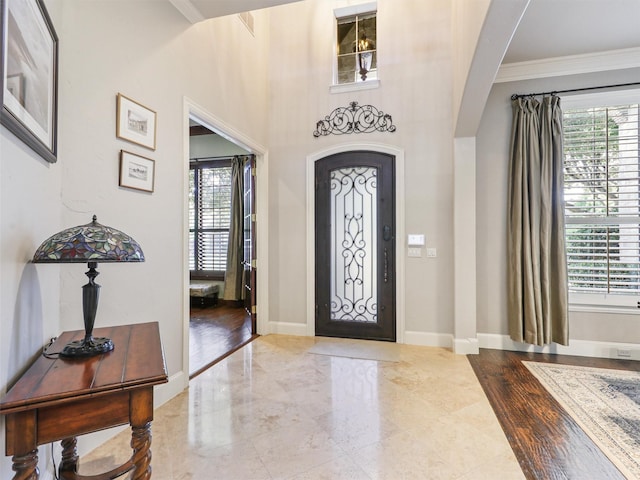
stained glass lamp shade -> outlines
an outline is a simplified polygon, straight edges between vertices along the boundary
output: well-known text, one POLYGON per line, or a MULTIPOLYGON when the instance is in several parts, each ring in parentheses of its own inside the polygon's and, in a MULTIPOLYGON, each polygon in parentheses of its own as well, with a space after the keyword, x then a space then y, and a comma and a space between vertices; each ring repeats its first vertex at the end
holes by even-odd
POLYGON ((87 263, 89 270, 86 274, 90 281, 83 287, 83 311, 85 331, 84 340, 73 341, 66 345, 60 355, 70 357, 83 357, 95 355, 113 350, 114 345, 110 338, 102 337, 93 337, 92 333, 95 322, 100 289, 100 285, 95 283, 95 278, 99 274, 96 270, 98 263, 107 262, 145 262, 144 254, 139 244, 130 236, 114 228, 99 224, 94 214, 92 223, 70 228, 57 233, 44 241, 36 251, 33 259, 34 263, 87 263))

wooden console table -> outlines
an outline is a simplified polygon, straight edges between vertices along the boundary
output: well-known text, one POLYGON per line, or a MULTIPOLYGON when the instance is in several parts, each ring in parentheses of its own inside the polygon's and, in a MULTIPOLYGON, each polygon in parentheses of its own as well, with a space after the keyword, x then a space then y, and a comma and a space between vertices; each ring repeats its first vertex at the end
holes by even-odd
MULTIPOLYGON (((116 346, 113 351, 96 356, 76 359, 39 357, 0 402, 0 414, 6 415, 6 454, 13 456, 14 480, 35 480, 39 478, 37 449, 39 445, 62 440, 62 458, 59 469, 60 478, 67 480, 80 480, 85 477, 97 480, 113 479, 133 470, 133 479, 149 479, 151 475, 151 422, 153 418, 153 387, 168 381, 157 321, 150 323, 96 329, 94 335, 110 337, 116 346), (129 423, 132 428, 131 446, 133 451, 131 458, 121 466, 104 474, 88 477, 77 474, 78 460, 75 436, 129 423)), ((63 332, 48 352, 59 352, 68 341, 83 339, 84 331, 63 332)))

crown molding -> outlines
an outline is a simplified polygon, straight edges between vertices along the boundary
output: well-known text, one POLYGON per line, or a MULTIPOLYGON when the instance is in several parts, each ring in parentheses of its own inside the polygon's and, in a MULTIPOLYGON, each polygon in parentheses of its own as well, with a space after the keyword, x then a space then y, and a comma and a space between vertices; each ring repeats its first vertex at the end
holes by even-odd
POLYGON ((206 18, 196 6, 189 0, 169 0, 171 4, 187 18, 187 20, 193 24, 206 20, 206 18))
POLYGON ((539 60, 502 64, 499 69, 494 83, 500 83, 541 78, 615 70, 640 67, 640 47, 577 55, 550 58, 539 60))

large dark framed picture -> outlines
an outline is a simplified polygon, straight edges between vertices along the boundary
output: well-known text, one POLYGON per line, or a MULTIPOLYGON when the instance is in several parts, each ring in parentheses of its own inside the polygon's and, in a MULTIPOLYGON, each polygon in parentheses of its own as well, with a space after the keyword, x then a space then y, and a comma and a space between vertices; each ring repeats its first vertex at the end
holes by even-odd
POLYGON ((0 115, 1 123, 27 145, 51 164, 57 160, 57 93, 58 59, 58 39, 45 6, 42 0, 0 0, 1 39, 0 60, 0 81, 2 104, 0 115))

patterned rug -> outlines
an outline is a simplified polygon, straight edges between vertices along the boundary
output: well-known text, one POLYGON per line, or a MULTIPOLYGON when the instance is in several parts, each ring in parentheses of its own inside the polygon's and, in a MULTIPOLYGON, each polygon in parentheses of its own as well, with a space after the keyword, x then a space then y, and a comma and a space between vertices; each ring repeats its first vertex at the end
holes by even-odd
POLYGON ((524 361, 522 362, 581 427, 585 432, 628 479, 640 479, 640 372, 585 367, 524 361))

